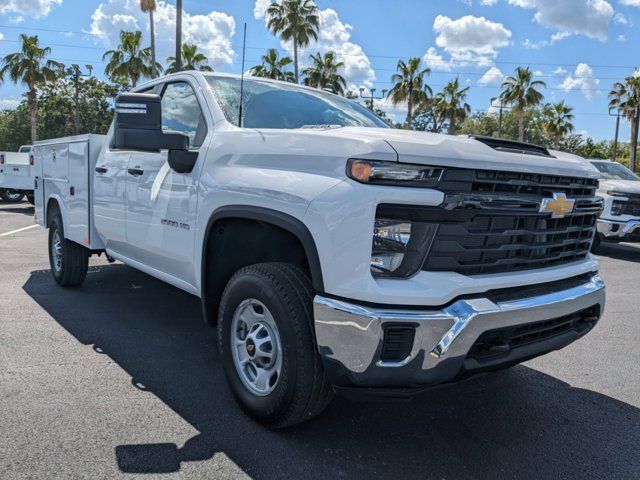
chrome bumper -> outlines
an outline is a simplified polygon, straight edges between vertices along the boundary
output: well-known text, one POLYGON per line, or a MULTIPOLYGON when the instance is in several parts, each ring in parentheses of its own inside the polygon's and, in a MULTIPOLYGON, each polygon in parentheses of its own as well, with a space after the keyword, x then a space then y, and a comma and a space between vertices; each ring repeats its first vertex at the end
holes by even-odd
POLYGON ((605 219, 598 219, 598 232, 608 239, 623 239, 630 236, 640 228, 640 220, 617 221, 605 219))
MULTIPOLYGON (((348 386, 384 387, 405 387, 431 385, 454 380, 466 371, 480 368, 466 357, 474 343, 484 331, 558 318, 599 305, 599 312, 604 311, 605 291, 604 282, 595 274, 587 283, 565 290, 528 298, 495 303, 487 298, 462 299, 440 310, 427 310, 383 308, 372 308, 320 296, 314 298, 315 332, 319 350, 330 378, 334 384, 348 386), (412 352, 403 360, 396 362, 380 361, 385 324, 414 324, 415 334, 412 352)), ((576 334, 539 343, 537 351, 535 343, 503 359, 502 363, 511 364, 564 346, 583 335, 576 334)))

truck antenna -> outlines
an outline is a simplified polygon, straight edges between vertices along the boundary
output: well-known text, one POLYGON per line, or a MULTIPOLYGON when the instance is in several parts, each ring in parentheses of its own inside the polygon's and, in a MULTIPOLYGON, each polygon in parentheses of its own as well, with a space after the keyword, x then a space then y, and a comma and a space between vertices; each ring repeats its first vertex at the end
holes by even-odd
POLYGON ((245 70, 245 63, 246 41, 246 37, 247 25, 245 21, 244 26, 243 42, 242 65, 241 77, 240 88, 240 99, 239 110, 238 125, 241 129, 242 125, 243 103, 244 72, 245 70))

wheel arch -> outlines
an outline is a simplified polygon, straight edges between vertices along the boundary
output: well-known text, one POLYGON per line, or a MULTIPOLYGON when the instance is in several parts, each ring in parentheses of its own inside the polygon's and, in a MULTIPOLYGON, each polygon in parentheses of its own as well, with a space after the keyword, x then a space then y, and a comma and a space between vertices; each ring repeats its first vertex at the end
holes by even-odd
POLYGON ((312 284, 316 292, 324 292, 324 282, 317 248, 311 233, 305 224, 297 218, 283 212, 263 207, 239 205, 219 207, 210 217, 207 223, 202 244, 201 271, 201 298, 204 317, 208 324, 214 324, 218 305, 212 305, 212 300, 208 294, 209 268, 215 268, 212 263, 210 247, 214 234, 214 227, 224 221, 231 220, 255 221, 275 227, 295 237, 302 247, 308 266, 312 284))

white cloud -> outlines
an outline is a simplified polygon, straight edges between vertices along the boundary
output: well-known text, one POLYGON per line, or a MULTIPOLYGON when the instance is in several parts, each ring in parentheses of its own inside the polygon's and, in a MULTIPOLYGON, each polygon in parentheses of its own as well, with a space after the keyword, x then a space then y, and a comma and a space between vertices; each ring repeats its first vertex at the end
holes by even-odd
POLYGON ((567 70, 559 66, 553 71, 553 75, 559 76, 563 76, 567 74, 568 72, 567 70))
POLYGON ((491 85, 496 86, 501 85, 504 80, 505 76, 500 69, 494 66, 487 70, 482 77, 478 80, 478 84, 483 85, 491 85))
MULTIPOLYGON (((218 67, 232 62, 234 53, 232 46, 231 39, 235 32, 235 22, 233 18, 225 13, 214 11, 207 14, 190 14, 183 11, 183 42, 196 45, 209 59, 211 65, 218 67)), ((139 30, 143 32, 143 43, 148 46, 149 42, 148 35, 149 28, 148 15, 141 11, 137 0, 110 0, 106 3, 100 4, 93 14, 90 33, 99 36, 111 48, 118 46, 120 29, 132 31, 139 30)), ((158 62, 165 63, 167 57, 175 55, 175 25, 176 11, 175 7, 163 1, 159 1, 154 15, 157 55, 158 62)))
MULTIPOLYGON (((606 40, 609 24, 614 14, 613 8, 609 2, 604 0, 507 0, 509 4, 523 8, 535 9, 534 19, 539 23, 551 26, 565 32, 584 35, 601 40, 606 40)), ((640 0, 626 0, 636 2, 640 5, 640 0)))
POLYGON ((640 0, 619 0, 619 3, 623 5, 636 7, 640 7, 640 0))
POLYGON ((596 95, 600 95, 600 92, 596 90, 600 82, 600 80, 594 77, 592 68, 588 65, 584 63, 580 63, 576 68, 573 76, 567 76, 563 82, 558 87, 565 90, 580 89, 585 97, 590 100, 596 95))
POLYGON ((626 42, 628 40, 626 36, 622 34, 620 34, 619 36, 618 34, 617 41, 620 42, 626 42))
POLYGON ((15 109, 20 103, 20 99, 10 98, 0 98, 0 110, 6 110, 15 109))
POLYGON ((430 47, 427 52, 423 55, 422 59, 426 66, 433 70, 440 71, 451 71, 453 67, 451 60, 445 60, 442 55, 439 54, 436 48, 430 47))
POLYGON ((436 45, 451 55, 451 59, 462 64, 471 62, 475 62, 480 66, 490 66, 497 55, 497 49, 509 45, 512 33, 501 24, 490 21, 483 17, 476 17, 468 15, 455 20, 439 14, 434 20, 433 29, 436 34, 436 45))
POLYGON ((0 0, 0 14, 13 13, 21 15, 31 16, 36 18, 48 15, 53 8, 61 4, 63 0, 0 0))
POLYGON ((492 6, 496 4, 498 0, 481 0, 481 4, 485 6, 492 6))
POLYGON ((629 19, 623 14, 617 11, 614 15, 613 19, 614 23, 621 25, 629 25, 630 23, 629 19))
MULTIPOLYGON (((349 41, 351 37, 352 26, 341 21, 335 10, 329 8, 324 10, 319 10, 320 22, 320 28, 317 42, 313 42, 307 47, 299 52, 301 66, 304 67, 308 62, 308 55, 319 53, 323 54, 330 51, 335 52, 337 58, 345 64, 343 74, 348 83, 361 84, 371 86, 376 78, 369 59, 360 45, 349 41)), ((266 24, 266 10, 272 2, 268 0, 256 0, 254 7, 254 18, 259 19, 264 18, 266 24)), ((288 42, 282 42, 282 46, 291 54, 293 53, 292 43, 288 42)))

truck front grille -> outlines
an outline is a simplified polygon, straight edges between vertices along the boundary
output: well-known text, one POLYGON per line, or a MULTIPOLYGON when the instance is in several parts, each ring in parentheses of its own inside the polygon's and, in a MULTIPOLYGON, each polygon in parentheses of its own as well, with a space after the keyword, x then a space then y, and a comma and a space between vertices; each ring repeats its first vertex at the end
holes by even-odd
POLYGON ((487 331, 478 338, 468 353, 467 358, 473 358, 480 361, 508 354, 512 350, 527 345, 543 341, 572 331, 582 336, 595 325, 600 315, 600 307, 596 305, 584 310, 553 319, 487 331))

